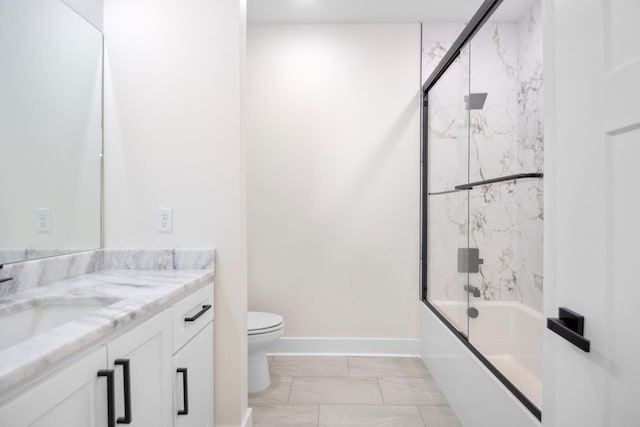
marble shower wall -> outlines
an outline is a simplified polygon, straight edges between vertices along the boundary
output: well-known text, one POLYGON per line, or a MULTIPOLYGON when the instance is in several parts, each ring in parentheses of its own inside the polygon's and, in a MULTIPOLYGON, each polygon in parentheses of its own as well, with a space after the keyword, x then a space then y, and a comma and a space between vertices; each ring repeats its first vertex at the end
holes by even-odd
MULTIPOLYGON (((430 192, 450 190, 456 182, 475 181, 523 172, 538 172, 543 170, 542 85, 542 50, 541 7, 538 1, 518 22, 489 22, 475 35, 469 46, 469 52, 461 53, 455 80, 462 81, 460 75, 469 74, 467 92, 488 94, 482 110, 460 111, 460 88, 454 89, 451 82, 438 83, 430 97, 430 153, 429 168, 430 192), (463 128, 468 125, 468 135, 464 136, 463 128)), ((457 273, 457 247, 466 247, 468 227, 468 246, 479 248, 484 263, 479 274, 469 274, 469 283, 481 289, 482 298, 488 300, 517 300, 538 311, 542 310, 542 179, 528 179, 478 187, 468 192, 429 196, 430 236, 428 244, 429 268, 429 296, 431 300, 448 299, 467 300, 463 288, 468 275, 457 273)), ((423 67, 425 80, 465 24, 457 23, 431 25, 425 22, 423 32, 423 67)))
MULTIPOLYGON (((520 170, 542 172, 544 163, 543 142, 543 68, 542 9, 541 2, 537 1, 524 17, 517 22, 519 46, 518 69, 519 81, 517 127, 517 159, 520 170)), ((518 277, 516 298, 532 308, 542 312, 543 292, 543 180, 530 180, 518 182, 516 196, 518 207, 518 277)))

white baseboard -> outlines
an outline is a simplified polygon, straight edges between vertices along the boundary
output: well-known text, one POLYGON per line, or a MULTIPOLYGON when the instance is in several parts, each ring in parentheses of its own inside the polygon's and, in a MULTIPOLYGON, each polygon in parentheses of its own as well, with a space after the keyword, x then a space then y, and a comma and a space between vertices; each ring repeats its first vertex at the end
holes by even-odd
POLYGON ((253 426, 252 421, 252 408, 247 408, 244 419, 242 423, 241 427, 251 427, 253 426))
POLYGON ((404 357, 420 357, 420 348, 418 339, 372 338, 336 338, 314 337, 282 337, 268 349, 268 355, 273 356, 290 355, 300 355, 311 356, 315 355, 326 356, 332 355, 404 357))

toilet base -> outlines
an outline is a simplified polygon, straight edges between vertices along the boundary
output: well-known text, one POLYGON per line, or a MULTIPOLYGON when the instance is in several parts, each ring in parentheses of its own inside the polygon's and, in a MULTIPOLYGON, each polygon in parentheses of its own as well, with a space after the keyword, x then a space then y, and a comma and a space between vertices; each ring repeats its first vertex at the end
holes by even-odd
POLYGON ((266 351, 260 351, 256 353, 248 355, 248 392, 253 393, 265 390, 269 387, 271 382, 267 357, 266 355, 266 351))

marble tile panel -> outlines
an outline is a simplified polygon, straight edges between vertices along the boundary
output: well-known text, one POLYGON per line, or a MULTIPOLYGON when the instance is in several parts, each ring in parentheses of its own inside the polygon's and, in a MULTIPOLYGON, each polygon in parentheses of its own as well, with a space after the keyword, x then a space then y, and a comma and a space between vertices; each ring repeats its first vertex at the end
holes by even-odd
POLYGON ((5 265, 0 271, 0 278, 12 278, 12 280, 0 284, 0 296, 22 292, 37 287, 46 285, 97 271, 99 268, 99 262, 100 256, 98 251, 87 251, 78 253, 34 260, 5 265))
POLYGON ((102 256, 101 269, 106 270, 169 270, 174 269, 174 249, 105 249, 101 251, 102 256))
POLYGON ((176 261, 179 269, 201 270, 199 269, 214 270, 214 251, 209 249, 105 249, 87 251, 20 262, 4 265, 0 270, 0 278, 12 278, 12 280, 0 283, 0 296, 22 292, 35 287, 46 286, 52 283, 107 269, 142 270, 174 270, 176 261))
POLYGON ((211 249, 199 248, 176 248, 173 253, 174 263, 174 268, 179 270, 200 269, 214 269, 214 263, 215 251, 211 249))

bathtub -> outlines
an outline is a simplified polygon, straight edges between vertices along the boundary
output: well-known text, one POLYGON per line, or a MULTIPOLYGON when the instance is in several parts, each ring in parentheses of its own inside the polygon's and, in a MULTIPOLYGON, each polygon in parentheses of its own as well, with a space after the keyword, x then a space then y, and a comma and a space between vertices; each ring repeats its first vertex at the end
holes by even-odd
MULTIPOLYGON (((513 301, 496 301, 472 300, 469 305, 476 308, 480 314, 475 318, 469 318, 469 326, 468 337, 470 342, 497 368, 537 406, 541 406, 542 339, 544 328, 543 315, 521 303, 513 301)), ((461 313, 466 313, 466 303, 455 301, 436 301, 431 303, 437 307, 446 318, 453 319, 461 313)))
MULTIPOLYGON (((532 414, 443 323, 424 303, 421 310, 420 339, 422 357, 450 401, 458 416, 465 426, 540 426, 539 421, 532 414)), ((469 318, 468 340, 495 367, 535 405, 540 409, 541 403, 542 340, 544 325, 542 314, 518 302, 512 301, 494 301, 472 300, 470 305, 478 310, 477 318, 469 318)), ((466 302, 448 301, 433 301, 432 305, 437 307, 441 314, 456 324, 466 326, 466 302)))

